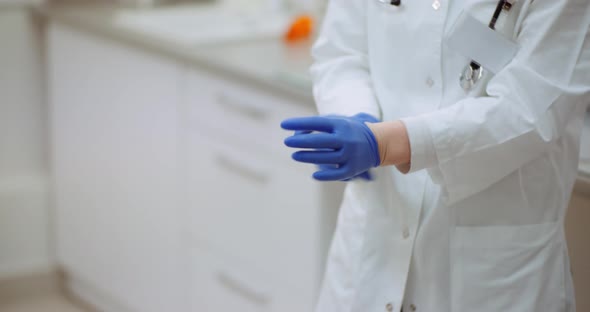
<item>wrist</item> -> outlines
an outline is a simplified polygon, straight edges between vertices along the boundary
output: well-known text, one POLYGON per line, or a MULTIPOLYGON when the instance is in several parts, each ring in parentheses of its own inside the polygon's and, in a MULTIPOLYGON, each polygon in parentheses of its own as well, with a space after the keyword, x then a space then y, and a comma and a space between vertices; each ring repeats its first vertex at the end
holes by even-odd
POLYGON ((375 123, 367 123, 367 125, 375 137, 378 146, 381 162, 381 166, 388 166, 393 165, 397 166, 400 171, 405 172, 409 171, 411 159, 411 153, 409 139, 406 127, 400 120, 396 121, 375 123))

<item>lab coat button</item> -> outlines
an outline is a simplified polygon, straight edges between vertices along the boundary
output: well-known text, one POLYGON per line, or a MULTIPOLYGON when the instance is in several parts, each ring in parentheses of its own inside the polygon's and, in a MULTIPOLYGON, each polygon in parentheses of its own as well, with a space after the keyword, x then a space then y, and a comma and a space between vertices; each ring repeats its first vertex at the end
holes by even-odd
POLYGON ((409 238, 410 234, 409 229, 405 228, 407 229, 404 229, 402 235, 404 239, 405 239, 409 238))
POLYGON ((441 2, 438 0, 434 0, 434 1, 432 5, 433 9, 438 11, 439 10, 441 6, 441 2))
POLYGON ((386 311, 391 312, 393 311, 393 305, 392 303, 388 303, 386 306, 386 311))
POLYGON ((416 306, 413 304, 412 304, 409 306, 410 310, 411 311, 416 311, 416 306))
POLYGON ((426 81, 426 83, 429 87, 433 87, 435 83, 433 79, 432 78, 428 78, 426 81))

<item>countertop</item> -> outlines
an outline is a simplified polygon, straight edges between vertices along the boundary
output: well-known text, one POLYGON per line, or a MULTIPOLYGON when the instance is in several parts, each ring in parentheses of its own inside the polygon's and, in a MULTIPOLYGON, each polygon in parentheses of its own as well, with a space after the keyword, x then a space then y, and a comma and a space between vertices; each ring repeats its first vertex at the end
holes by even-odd
POLYGON ((278 92, 290 97, 294 97, 308 105, 313 106, 312 84, 308 72, 309 67, 312 62, 309 52, 312 42, 311 40, 288 45, 279 40, 266 39, 209 45, 195 45, 185 44, 146 32, 137 31, 120 25, 116 21, 117 11, 126 7, 109 5, 49 5, 38 7, 37 12, 51 20, 70 25, 77 29, 89 31, 137 45, 172 58, 191 66, 195 66, 202 70, 208 70, 225 75, 229 79, 237 79, 248 84, 253 84, 274 93, 278 92))
MULTIPOLYGON (((235 42, 215 45, 187 45, 145 32, 135 31, 117 24, 115 20, 115 14, 119 8, 112 5, 85 5, 81 6, 71 5, 51 6, 42 6, 37 9, 38 13, 54 21, 71 25, 77 29, 90 31, 149 49, 203 70, 207 70, 224 75, 229 79, 238 79, 243 83, 254 84, 258 87, 274 93, 278 92, 297 99, 307 105, 313 105, 312 84, 308 73, 308 69, 312 62, 309 52, 312 42, 308 41, 289 45, 279 40, 262 40, 235 42), (262 62, 266 66, 259 66, 262 62)), ((575 189, 590 195, 590 118, 585 123, 585 133, 582 140, 582 157, 580 161, 578 182, 575 189)))

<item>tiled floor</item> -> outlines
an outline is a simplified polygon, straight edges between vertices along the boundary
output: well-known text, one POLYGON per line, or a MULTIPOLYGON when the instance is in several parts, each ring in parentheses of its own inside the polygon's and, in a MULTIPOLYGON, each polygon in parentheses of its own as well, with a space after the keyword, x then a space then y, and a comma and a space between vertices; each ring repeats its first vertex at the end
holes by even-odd
POLYGON ((21 299, 8 303, 0 303, 0 312, 89 312, 89 311, 77 306, 64 297, 57 293, 49 293, 32 296, 34 297, 24 297, 21 299))

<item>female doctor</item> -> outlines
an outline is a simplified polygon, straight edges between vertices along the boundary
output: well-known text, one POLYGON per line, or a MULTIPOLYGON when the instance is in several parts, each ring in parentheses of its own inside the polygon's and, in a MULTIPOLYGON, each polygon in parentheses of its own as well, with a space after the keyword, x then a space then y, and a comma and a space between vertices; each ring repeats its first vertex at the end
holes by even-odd
POLYGON ((320 116, 288 119, 281 124, 284 129, 297 131, 284 144, 299 149, 292 157, 297 161, 321 165, 313 177, 319 180, 347 180, 347 185, 316 311, 321 312, 423 311, 428 312, 548 312, 575 311, 574 294, 564 230, 564 218, 577 172, 579 141, 586 106, 590 101, 590 2, 586 0, 401 0, 331 0, 321 34, 313 49, 314 92, 320 116), (372 173, 372 181, 362 179, 372 173))

